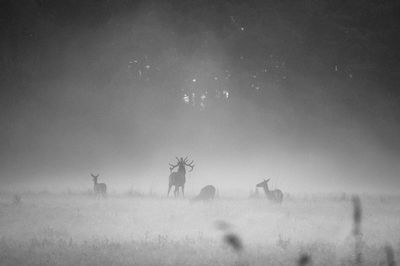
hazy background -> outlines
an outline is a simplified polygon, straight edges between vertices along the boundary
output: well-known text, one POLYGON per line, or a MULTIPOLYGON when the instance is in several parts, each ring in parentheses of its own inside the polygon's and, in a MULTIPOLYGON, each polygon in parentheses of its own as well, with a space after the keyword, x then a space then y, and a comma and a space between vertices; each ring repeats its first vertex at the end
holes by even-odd
POLYGON ((270 1, 147 1, 67 0, 63 1, 31 0, 18 1, 4 0, 0 2, 0 186, 5 189, 42 190, 92 189, 91 173, 100 173, 100 182, 106 182, 110 191, 125 191, 129 188, 166 193, 169 172, 168 165, 177 156, 187 156, 195 161, 194 171, 188 175, 186 188, 190 192, 198 191, 203 185, 213 184, 222 190, 241 191, 245 193, 264 177, 272 177, 271 185, 292 193, 354 191, 397 193, 400 187, 399 91, 400 71, 400 5, 398 1, 270 1))

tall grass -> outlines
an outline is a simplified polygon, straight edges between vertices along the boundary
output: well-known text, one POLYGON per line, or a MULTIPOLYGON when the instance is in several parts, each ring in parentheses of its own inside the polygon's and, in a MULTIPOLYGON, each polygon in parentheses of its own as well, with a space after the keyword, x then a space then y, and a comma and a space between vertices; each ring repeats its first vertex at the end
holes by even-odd
POLYGON ((90 194, 22 194, 23 202, 18 207, 10 201, 12 195, 0 194, 0 265, 357 265, 395 265, 399 250, 399 237, 397 233, 400 229, 398 218, 400 214, 400 200, 396 198, 384 200, 363 197, 361 203, 361 197, 350 198, 346 201, 331 199, 319 200, 315 198, 298 199, 294 197, 280 205, 271 204, 263 197, 259 199, 247 199, 221 198, 212 202, 190 204, 188 200, 145 195, 111 195, 106 199, 99 199, 90 194))
POLYGON ((355 241, 355 265, 361 265, 363 264, 362 247, 363 242, 362 241, 362 227, 361 229, 362 221, 362 212, 361 201, 359 197, 358 196, 354 196, 352 197, 353 209, 353 231, 352 231, 355 241))

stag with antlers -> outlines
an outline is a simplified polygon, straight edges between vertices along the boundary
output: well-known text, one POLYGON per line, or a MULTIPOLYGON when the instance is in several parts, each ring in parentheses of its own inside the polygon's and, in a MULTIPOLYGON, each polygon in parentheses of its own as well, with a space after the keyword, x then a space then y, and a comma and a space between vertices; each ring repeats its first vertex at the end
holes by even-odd
POLYGON ((193 160, 189 163, 187 157, 183 159, 182 156, 180 159, 176 156, 177 162, 176 164, 170 164, 169 163, 170 167, 169 186, 167 195, 168 197, 172 186, 175 186, 174 194, 176 198, 179 194, 179 188, 180 186, 182 190, 182 194, 184 197, 184 187, 186 180, 186 166, 192 168, 188 171, 192 171, 194 167, 193 160), (177 171, 173 172, 172 171, 177 167, 178 167, 177 171))

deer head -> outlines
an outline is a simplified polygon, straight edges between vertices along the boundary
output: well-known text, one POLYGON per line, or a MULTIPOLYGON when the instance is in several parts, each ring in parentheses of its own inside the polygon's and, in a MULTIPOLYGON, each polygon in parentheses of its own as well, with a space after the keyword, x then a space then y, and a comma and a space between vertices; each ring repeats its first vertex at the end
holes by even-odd
POLYGON ((265 178, 264 181, 261 182, 256 185, 256 187, 260 187, 265 188, 265 186, 268 190, 268 183, 270 179, 269 177, 267 180, 265 178))
POLYGON ((96 175, 92 174, 91 175, 92 177, 94 182, 97 183, 97 181, 99 174, 96 175))

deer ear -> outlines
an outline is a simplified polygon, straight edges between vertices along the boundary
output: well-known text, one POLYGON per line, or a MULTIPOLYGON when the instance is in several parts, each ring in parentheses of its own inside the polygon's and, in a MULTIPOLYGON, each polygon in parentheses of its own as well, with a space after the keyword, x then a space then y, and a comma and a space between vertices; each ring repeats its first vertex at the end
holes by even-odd
POLYGON ((264 180, 267 182, 269 182, 270 178, 266 179, 268 180, 264 180))

